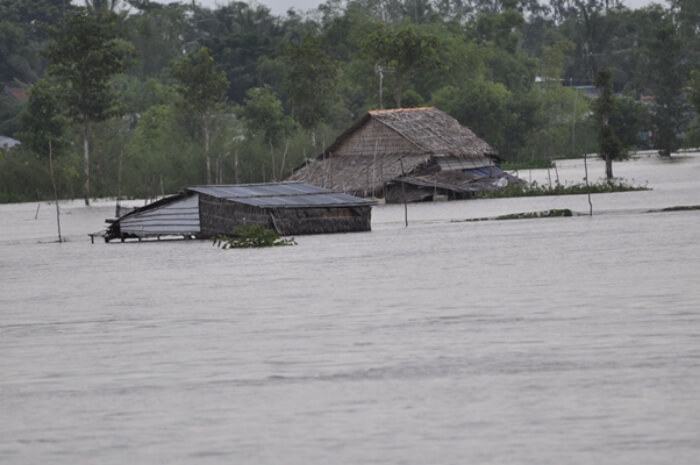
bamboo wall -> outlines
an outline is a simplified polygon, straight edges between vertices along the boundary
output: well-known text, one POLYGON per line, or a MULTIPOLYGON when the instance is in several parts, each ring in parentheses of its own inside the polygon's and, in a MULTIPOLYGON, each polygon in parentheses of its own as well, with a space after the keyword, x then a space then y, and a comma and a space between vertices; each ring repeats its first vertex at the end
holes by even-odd
POLYGON ((220 234, 229 234, 237 227, 247 224, 259 224, 264 227, 270 229, 275 229, 270 216, 265 210, 229 201, 225 199, 208 196, 200 194, 200 202, 199 206, 201 237, 207 238, 220 234))
POLYGON ((275 216, 274 222, 278 228, 278 232, 283 235, 294 235, 351 232, 371 231, 371 206, 361 207, 337 207, 315 208, 296 208, 278 209, 270 213, 275 216))
POLYGON ((297 235, 365 231, 371 231, 371 206, 351 207, 280 208, 260 208, 200 194, 200 221, 201 231, 200 236, 206 238, 221 234, 230 234, 236 227, 247 224, 258 224, 266 228, 275 230, 282 235, 297 235))

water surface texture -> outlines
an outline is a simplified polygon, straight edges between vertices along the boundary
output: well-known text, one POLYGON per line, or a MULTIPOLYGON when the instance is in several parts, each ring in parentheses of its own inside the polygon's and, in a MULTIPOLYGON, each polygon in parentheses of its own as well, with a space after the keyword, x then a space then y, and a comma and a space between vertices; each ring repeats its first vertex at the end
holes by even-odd
MULTIPOLYGON (((114 207, 107 201, 88 208, 66 201, 62 221, 69 243, 53 244, 55 225, 53 205, 27 204, 0 205, 0 463, 7 464, 538 464, 697 464, 700 456, 700 211, 644 213, 662 207, 700 204, 700 155, 695 152, 667 163, 651 156, 615 164, 616 174, 654 190, 593 196, 594 216, 511 221, 459 222, 464 219, 557 208, 588 212, 586 196, 459 201, 408 206, 409 228, 403 228, 404 210, 399 204, 373 208, 373 232, 297 237, 298 246, 253 250, 220 250, 200 241, 91 244, 86 234, 100 229, 114 207)), ((554 170, 519 173, 527 179, 579 182, 583 176, 581 161, 570 161, 554 170)), ((600 162, 591 163, 592 176, 604 172, 600 162)))

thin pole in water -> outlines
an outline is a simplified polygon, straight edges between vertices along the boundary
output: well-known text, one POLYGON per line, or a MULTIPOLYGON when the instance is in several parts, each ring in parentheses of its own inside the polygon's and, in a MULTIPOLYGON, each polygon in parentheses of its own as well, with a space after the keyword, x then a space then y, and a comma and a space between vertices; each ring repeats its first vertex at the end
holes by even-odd
POLYGON ((584 153, 584 158, 585 176, 585 180, 587 188, 587 194, 589 206, 589 216, 593 216, 593 208, 591 198, 591 193, 589 181, 587 162, 587 155, 588 154, 584 153))
POLYGON ((54 169, 52 151, 52 145, 50 140, 49 142, 49 157, 50 173, 53 189, 54 197, 56 212, 58 239, 59 242, 63 242, 61 231, 60 216, 60 210, 54 169))
MULTIPOLYGON (((407 203, 405 189, 405 184, 403 179, 402 179, 401 184, 402 190, 402 194, 404 206, 405 227, 409 227, 408 226, 407 203)), ((405 177, 404 165, 403 164, 402 158, 399 158, 400 166, 401 166, 402 178, 404 177, 405 177)))

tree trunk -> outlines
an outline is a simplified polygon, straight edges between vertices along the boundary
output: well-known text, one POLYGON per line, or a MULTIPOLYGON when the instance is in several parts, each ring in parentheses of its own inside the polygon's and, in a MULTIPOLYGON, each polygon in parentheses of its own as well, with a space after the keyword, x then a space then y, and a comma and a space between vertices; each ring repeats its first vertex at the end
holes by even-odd
POLYGON ((121 194, 121 184, 122 172, 123 156, 124 152, 123 147, 121 148, 119 157, 118 162, 117 185, 117 200, 116 198, 117 210, 118 210, 120 204, 121 194))
POLYGON ((51 140, 49 142, 49 161, 50 175, 52 183, 54 198, 56 209, 57 228, 58 234, 58 241, 63 242, 61 230, 60 219, 60 209, 58 200, 57 187, 56 183, 54 167, 53 163, 52 146, 51 140))
POLYGON ((88 117, 84 114, 83 129, 83 138, 84 160, 84 197, 85 205, 88 206, 90 205, 90 177, 89 154, 89 143, 88 139, 89 135, 89 122, 88 117))
POLYGON ((280 179, 284 179, 284 173, 286 156, 288 151, 289 143, 289 139, 287 139, 285 145, 285 149, 282 158, 280 170, 280 176, 279 174, 280 179))
POLYGON ((234 179, 236 184, 240 184, 239 167, 238 150, 237 147, 234 153, 234 164, 235 174, 234 179))
POLYGON ((613 162, 612 157, 608 154, 607 154, 605 159, 606 177, 608 182, 611 182, 613 179, 613 162))
POLYGON ((402 94, 403 76, 399 73, 397 72, 396 86, 395 96, 397 108, 402 108, 402 94))
POLYGON ((207 184, 212 184, 211 167, 211 160, 209 152, 210 141, 210 137, 209 122, 208 118, 205 114, 203 117, 203 126, 204 134, 205 152, 206 174, 206 178, 207 184))
POLYGON ((270 149, 271 158, 272 170, 272 180, 273 182, 277 181, 276 161, 275 160, 274 148, 271 140, 269 141, 268 141, 270 149))

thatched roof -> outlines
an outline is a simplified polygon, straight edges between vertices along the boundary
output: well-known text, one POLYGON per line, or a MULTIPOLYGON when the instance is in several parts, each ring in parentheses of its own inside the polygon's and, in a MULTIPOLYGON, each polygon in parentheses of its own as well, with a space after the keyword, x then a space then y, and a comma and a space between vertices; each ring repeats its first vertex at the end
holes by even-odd
POLYGON ((491 155, 495 156, 498 152, 486 142, 478 137, 468 128, 463 126, 455 119, 446 113, 433 107, 421 107, 370 111, 339 137, 325 152, 333 152, 346 140, 371 119, 380 122, 412 143, 419 149, 435 156, 445 156, 450 155, 470 158, 491 155))
POLYGON ((492 147, 449 115, 433 107, 369 111, 342 134, 315 160, 297 169, 290 179, 326 187, 334 190, 365 195, 379 193, 388 182, 399 177, 439 164, 441 169, 462 169, 494 165, 493 158, 498 153, 492 147))

